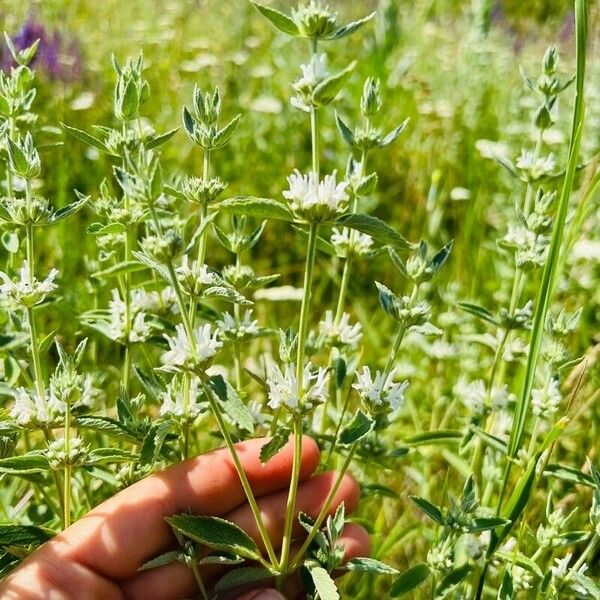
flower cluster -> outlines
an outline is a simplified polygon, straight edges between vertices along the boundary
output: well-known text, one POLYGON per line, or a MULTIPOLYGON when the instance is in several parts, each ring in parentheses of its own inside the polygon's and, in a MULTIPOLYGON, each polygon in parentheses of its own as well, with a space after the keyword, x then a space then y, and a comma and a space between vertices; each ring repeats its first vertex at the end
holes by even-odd
POLYGON ((298 218, 311 223, 328 222, 343 213, 346 209, 349 197, 346 189, 348 184, 344 181, 337 183, 336 178, 336 171, 326 176, 320 182, 318 175, 312 171, 305 175, 296 170, 288 177, 289 189, 283 192, 283 196, 289 201, 291 209, 298 218))

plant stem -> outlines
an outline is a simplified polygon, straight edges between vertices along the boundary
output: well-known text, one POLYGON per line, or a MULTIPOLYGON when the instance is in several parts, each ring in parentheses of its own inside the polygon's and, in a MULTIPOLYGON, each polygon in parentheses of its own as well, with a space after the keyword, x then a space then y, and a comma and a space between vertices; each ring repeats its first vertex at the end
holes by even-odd
POLYGON ((274 549, 268 533, 251 487, 231 437, 228 431, 219 407, 212 392, 204 381, 201 382, 203 386, 213 413, 218 424, 219 428, 229 450, 241 483, 267 553, 273 567, 277 568, 278 564, 274 549))
POLYGON ((71 422, 71 406, 68 400, 66 404, 64 430, 64 449, 66 462, 64 466, 63 489, 63 495, 64 499, 63 504, 64 508, 63 529, 68 528, 71 524, 71 483, 72 467, 69 456, 70 450, 71 422))
MULTIPOLYGON (((303 296, 300 316, 296 368, 296 374, 298 390, 298 397, 302 398, 304 391, 303 387, 305 354, 305 349, 308 327, 308 316, 310 303, 316 248, 318 225, 314 223, 310 225, 304 279, 303 296)), ((291 479, 285 515, 284 530, 280 565, 283 578, 288 572, 288 565, 298 486, 302 453, 302 415, 294 415, 294 450, 291 479)))
POLYGON ((193 573, 197 584, 201 594, 203 600, 210 600, 208 595, 201 576, 198 568, 197 564, 193 563, 191 567, 193 573))
POLYGON ((302 546, 291 560, 289 570, 291 572, 299 566, 299 564, 311 543, 318 532, 323 522, 329 513, 331 505, 340 486, 344 476, 350 465, 358 446, 356 441, 350 448, 347 456, 342 466, 338 471, 338 475, 330 491, 321 508, 321 510, 314 523, 312 528, 302 546))

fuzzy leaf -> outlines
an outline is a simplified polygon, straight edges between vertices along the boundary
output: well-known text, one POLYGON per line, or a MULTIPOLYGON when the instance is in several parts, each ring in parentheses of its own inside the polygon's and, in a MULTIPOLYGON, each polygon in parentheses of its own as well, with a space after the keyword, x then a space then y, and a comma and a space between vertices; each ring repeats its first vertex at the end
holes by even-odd
POLYGON ((53 214, 49 221, 51 224, 57 223, 79 211, 90 199, 90 196, 84 196, 76 191, 78 199, 53 213, 53 214))
POLYGON ((354 60, 347 68, 327 78, 319 83, 313 90, 312 98, 315 103, 320 106, 326 106, 332 102, 343 87, 356 65, 354 60))
POLYGON ((137 456, 130 451, 117 448, 98 448, 91 451, 88 455, 86 462, 87 465, 103 464, 107 463, 111 464, 125 462, 132 462, 136 460, 137 456))
POLYGON ((424 562, 411 567, 399 575, 395 580, 391 588, 390 593, 390 598, 398 598, 414 590, 423 584, 430 577, 431 573, 429 568, 424 562))
POLYGON ((359 213, 354 214, 347 214, 342 216, 337 219, 335 224, 338 226, 344 226, 356 230, 369 235, 376 241, 383 245, 389 245, 402 250, 410 249, 414 246, 400 234, 378 218, 370 215, 359 213))
POLYGON ((354 147, 356 142, 355 143, 355 138, 353 133, 349 126, 344 122, 340 116, 336 112, 336 123, 339 130, 343 138, 350 146, 354 147))
POLYGON ((442 513, 440 509, 431 503, 427 500, 423 498, 415 496, 410 496, 411 500, 427 515, 436 522, 441 525, 445 525, 445 520, 442 513))
POLYGON ((454 569, 444 577, 436 589, 436 595, 442 597, 449 591, 465 579, 472 569, 470 564, 467 563, 455 569, 454 569))
POLYGON ((120 422, 109 417, 90 415, 81 415, 74 419, 76 427, 104 433, 130 442, 134 442, 138 441, 134 434, 120 422))
POLYGON ((240 556, 255 560, 261 557, 256 543, 246 532, 236 525, 222 518, 211 516, 193 516, 186 513, 164 518, 168 523, 181 534, 195 541, 215 549, 230 551, 240 556))
POLYGON ((469 527, 469 532, 473 533, 477 533, 493 529, 497 527, 508 525, 510 521, 501 517, 476 517, 473 521, 469 527))
POLYGON ((110 155, 114 155, 105 144, 104 142, 88 133, 82 130, 69 126, 64 123, 61 123, 62 127, 69 133, 81 141, 87 144, 95 147, 110 155))
POLYGON ((228 571, 224 576, 219 579, 215 586, 214 591, 219 592, 272 578, 273 574, 269 570, 262 567, 242 567, 228 571))
POLYGON ((261 198, 250 196, 238 196, 221 201, 221 202, 214 205, 215 210, 229 214, 244 215, 262 219, 274 219, 292 222, 294 218, 293 214, 285 204, 276 200, 267 198, 261 198))
POLYGON ((330 574, 321 566, 310 566, 309 570, 311 577, 319 596, 320 600, 339 600, 340 597, 336 586, 330 574))
POLYGON ((350 571, 356 571, 373 573, 394 575, 400 573, 397 569, 375 559, 367 557, 358 557, 352 559, 346 564, 346 568, 350 571))
POLYGON ((398 126, 390 132, 380 141, 379 146, 383 148, 393 143, 399 136, 406 127, 409 121, 408 117, 398 126))
POLYGON ((359 409, 356 414, 349 424, 343 428, 339 436, 338 444, 347 446, 353 444, 369 433, 372 429, 375 423, 370 417, 366 415, 359 409))
POLYGON ((358 30, 367 23, 372 20, 376 13, 372 11, 372 13, 361 19, 347 24, 337 29, 333 33, 321 39, 328 41, 337 40, 352 34, 358 30))
POLYGON ((150 138, 145 144, 146 149, 153 149, 161 145, 162 145, 168 141, 177 133, 180 128, 177 127, 163 134, 150 138))
POLYGON ((169 564, 178 560, 179 556, 179 551, 170 551, 157 556, 157 557, 146 562, 137 570, 142 571, 148 570, 159 567, 169 564))
POLYGON ((262 464, 266 463, 282 449, 287 443, 291 434, 291 429, 286 426, 279 426, 274 433, 273 437, 265 444, 261 447, 260 454, 260 460, 262 464))
POLYGON ((270 7, 265 6, 253 0, 251 0, 252 5, 265 17, 278 29, 283 32, 293 36, 299 36, 299 31, 297 25, 290 17, 279 11, 270 7))
POLYGON ((90 276, 94 278, 100 279, 104 278, 117 277, 123 274, 133 272, 144 270, 147 266, 137 261, 122 261, 106 269, 92 273, 90 276))
POLYGON ((249 300, 232 288, 223 286, 211 286, 202 293, 203 298, 219 298, 236 304, 249 305, 253 304, 253 302, 249 300))
POLYGON ((0 523, 0 546, 15 546, 20 547, 39 546, 53 537, 56 533, 49 529, 31 525, 23 525, 8 523, 0 523))
POLYGON ((0 459, 0 473, 14 475, 40 473, 48 471, 49 465, 47 457, 40 453, 34 451, 24 454, 0 459))
POLYGON ((557 478, 557 479, 590 487, 594 487, 594 483, 591 477, 579 470, 567 465, 559 464, 548 464, 544 470, 544 475, 557 478))
POLYGON ((497 321, 492 314, 486 309, 478 305, 471 303, 463 302, 459 302, 458 305, 461 309, 470 314, 478 318, 491 324, 498 325, 497 321))
POLYGON ((252 415, 233 387, 223 379, 222 375, 213 375, 208 380, 208 385, 214 392, 221 402, 221 405, 224 411, 234 424, 250 433, 254 432, 254 421, 252 415))

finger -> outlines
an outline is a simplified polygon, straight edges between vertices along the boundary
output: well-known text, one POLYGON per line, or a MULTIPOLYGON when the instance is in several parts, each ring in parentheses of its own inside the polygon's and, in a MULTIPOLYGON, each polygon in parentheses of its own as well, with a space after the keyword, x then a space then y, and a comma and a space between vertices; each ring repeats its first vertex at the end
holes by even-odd
POLYGON ((259 590, 253 590, 238 596, 236 600, 286 600, 284 596, 274 589, 261 589, 259 590))
MULTIPOLYGON (((245 496, 229 451, 223 448, 174 466, 138 482, 99 506, 47 545, 67 559, 88 567, 103 576, 115 579, 124 579, 134 576, 143 562, 156 555, 173 541, 173 534, 163 517, 188 510, 196 514, 223 515, 243 503, 245 496)), ((235 445, 244 469, 257 498, 288 487, 290 479, 293 451, 291 442, 265 464, 260 463, 259 452, 267 439, 255 439, 235 445)), ((317 445, 311 438, 304 437, 300 479, 308 478, 318 465, 319 453, 317 445)))
MULTIPOLYGON (((139 574, 122 585, 129 597, 136 599, 145 598, 148 590, 152 590, 155 595, 166 600, 185 596, 193 591, 196 585, 191 570, 180 564, 172 564, 139 574)), ((337 478, 337 473, 329 472, 314 476, 302 482, 298 489, 296 512, 302 511, 315 519, 337 478)), ((280 547, 282 539, 288 491, 284 490, 260 498, 257 503, 274 547, 280 547)), ((329 514, 333 514, 342 501, 350 513, 358 503, 360 492, 358 484, 349 476, 344 476, 331 506, 329 514)), ((249 506, 244 506, 227 514, 225 518, 243 528, 260 544, 260 535, 249 506)), ((211 581, 222 569, 202 569, 203 577, 211 581)), ((295 518, 294 532, 301 535, 304 531, 295 518)))

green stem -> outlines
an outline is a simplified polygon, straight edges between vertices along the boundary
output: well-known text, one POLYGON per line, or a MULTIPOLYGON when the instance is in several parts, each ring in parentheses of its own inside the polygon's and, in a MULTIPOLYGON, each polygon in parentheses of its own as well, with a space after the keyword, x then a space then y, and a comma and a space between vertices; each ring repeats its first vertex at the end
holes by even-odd
POLYGON ((66 462, 64 466, 63 489, 63 504, 64 508, 63 515, 63 530, 69 527, 71 523, 71 484, 72 466, 69 459, 70 447, 71 425, 71 407, 69 402, 67 400, 66 404, 64 430, 64 449, 66 462))
MULTIPOLYGON (((296 373, 298 392, 298 397, 302 398, 304 391, 304 384, 305 348, 308 329, 308 318, 315 260, 318 224, 310 224, 304 279, 303 296, 300 316, 296 368, 296 373)), ((292 470, 289 493, 286 508, 281 558, 281 572, 283 578, 287 574, 292 532, 300 470, 302 450, 302 415, 296 415, 294 419, 294 450, 292 470)))
POLYGON ((203 600, 210 600, 208 595, 201 576, 198 568, 197 564, 193 563, 191 567, 195 579, 201 594, 203 600))
POLYGON ((578 559, 570 569, 566 575, 563 581, 567 581, 572 578, 573 574, 577 572, 584 563, 588 556, 592 554, 600 543, 600 535, 596 532, 594 532, 591 538, 586 547, 578 559))
POLYGON ((351 463, 358 446, 358 442, 355 442, 350 448, 347 457, 339 471, 336 480, 322 506, 320 512, 315 521, 306 539, 301 547, 290 562, 289 572, 293 572, 299 565, 299 564, 328 514, 332 503, 344 477, 351 463))
POLYGON ((271 540, 265 526, 262 516, 251 487, 234 444, 227 428, 219 407, 212 392, 203 380, 202 383, 211 408, 230 453, 251 510, 267 553, 273 567, 277 568, 278 563, 271 540))

